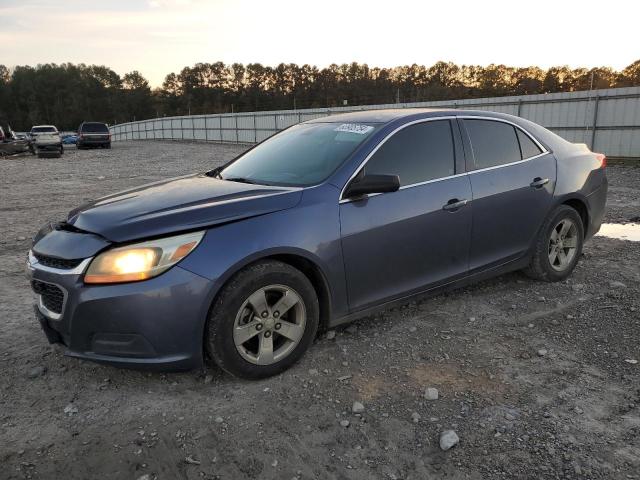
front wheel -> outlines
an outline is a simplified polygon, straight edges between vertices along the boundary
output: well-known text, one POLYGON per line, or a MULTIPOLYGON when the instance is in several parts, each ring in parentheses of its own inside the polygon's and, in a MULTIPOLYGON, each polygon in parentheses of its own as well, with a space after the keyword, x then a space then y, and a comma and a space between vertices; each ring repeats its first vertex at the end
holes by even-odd
POLYGON ((268 377, 282 372, 295 363, 311 345, 317 331, 319 319, 319 307, 316 293, 309 279, 300 271, 285 263, 270 260, 257 263, 236 274, 222 290, 211 310, 206 332, 205 346, 210 357, 225 371, 241 378, 256 379, 268 377))
POLYGON ((581 218, 577 211, 568 205, 560 205, 551 214, 539 232, 534 249, 530 265, 523 271, 532 278, 550 282, 561 281, 569 276, 575 267, 581 254, 584 240, 584 226, 581 218))

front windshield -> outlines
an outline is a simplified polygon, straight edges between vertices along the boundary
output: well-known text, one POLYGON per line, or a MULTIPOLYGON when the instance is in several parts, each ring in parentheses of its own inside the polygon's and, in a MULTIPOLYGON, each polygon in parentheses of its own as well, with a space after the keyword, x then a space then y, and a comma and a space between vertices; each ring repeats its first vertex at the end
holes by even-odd
POLYGON ((271 185, 304 186, 314 185, 324 180, 367 138, 379 128, 379 124, 327 123, 310 123, 297 125, 271 137, 242 156, 220 172, 220 176, 224 179, 271 185))

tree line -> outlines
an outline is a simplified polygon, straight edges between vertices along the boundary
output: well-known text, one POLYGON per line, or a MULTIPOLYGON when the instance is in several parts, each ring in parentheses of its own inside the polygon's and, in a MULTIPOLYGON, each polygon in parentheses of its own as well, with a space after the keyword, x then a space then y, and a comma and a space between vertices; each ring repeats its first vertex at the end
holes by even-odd
POLYGON ((538 67, 519 68, 492 64, 487 66, 459 65, 449 62, 439 62, 429 67, 415 64, 390 68, 370 67, 366 64, 352 63, 319 68, 311 65, 281 64, 274 67, 253 63, 248 64, 200 63, 167 75, 161 87, 152 89, 146 79, 136 70, 121 76, 106 66, 64 63, 9 68, 0 64, 0 125, 10 124, 15 131, 28 130, 33 124, 55 124, 61 129, 75 129, 83 121, 100 121, 113 124, 164 116, 326 107, 475 98, 562 92, 632 86, 640 86, 640 59, 620 71, 607 67, 586 68, 552 67, 546 70, 538 67))

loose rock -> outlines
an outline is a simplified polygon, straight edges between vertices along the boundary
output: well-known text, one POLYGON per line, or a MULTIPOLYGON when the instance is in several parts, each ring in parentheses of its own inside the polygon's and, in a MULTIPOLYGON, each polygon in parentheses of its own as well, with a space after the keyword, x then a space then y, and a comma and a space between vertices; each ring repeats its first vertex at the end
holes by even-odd
POLYGON ((365 408, 363 404, 361 402, 357 401, 356 401, 353 403, 352 410, 353 413, 360 413, 364 412, 365 408))
POLYGON ((425 391, 424 396, 425 399, 430 400, 437 400, 439 397, 439 393, 437 389, 432 387, 428 387, 425 391))
POLYGON ((74 405, 71 403, 64 408, 64 413, 70 416, 78 413, 78 408, 74 405))
POLYGON ((446 430, 440 434, 439 445, 440 443, 440 448, 444 451, 448 450, 459 443, 459 438, 455 431, 451 430, 446 430))
POLYGON ((29 379, 34 379, 44 375, 46 372, 46 368, 42 366, 38 366, 34 367, 29 371, 27 375, 29 379))
POLYGON ((336 332, 333 330, 331 330, 326 333, 326 339, 329 340, 335 339, 336 335, 336 332))
POLYGON ((546 349, 539 349, 537 352, 538 356, 542 357, 546 355, 548 353, 546 349))
POLYGON ((346 428, 349 427, 350 423, 348 420, 341 420, 340 423, 341 426, 346 428))

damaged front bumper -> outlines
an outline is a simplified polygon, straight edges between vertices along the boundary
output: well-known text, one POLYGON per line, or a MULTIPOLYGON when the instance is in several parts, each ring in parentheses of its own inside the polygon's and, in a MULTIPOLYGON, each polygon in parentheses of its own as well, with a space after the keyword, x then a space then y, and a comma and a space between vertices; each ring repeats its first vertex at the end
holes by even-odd
POLYGON ((53 230, 41 238, 30 252, 27 262, 27 274, 37 298, 35 307, 36 317, 49 342, 65 345, 65 355, 119 366, 163 370, 186 370, 203 366, 202 338, 210 300, 211 281, 177 266, 154 278, 140 282, 104 285, 86 285, 83 280, 85 270, 95 255, 109 245, 108 241, 91 234, 53 230), (76 261, 69 257, 70 253, 85 257, 76 261))

